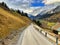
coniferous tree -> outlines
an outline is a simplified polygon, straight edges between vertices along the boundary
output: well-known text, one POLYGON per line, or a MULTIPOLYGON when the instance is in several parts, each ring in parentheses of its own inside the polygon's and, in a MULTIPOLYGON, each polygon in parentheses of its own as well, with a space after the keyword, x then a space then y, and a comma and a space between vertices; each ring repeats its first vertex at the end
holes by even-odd
POLYGON ((7 3, 2 2, 2 5, 6 7, 7 8, 9 7, 5 4, 7 3))
POLYGON ((18 13, 21 14, 20 10, 17 10, 18 13))

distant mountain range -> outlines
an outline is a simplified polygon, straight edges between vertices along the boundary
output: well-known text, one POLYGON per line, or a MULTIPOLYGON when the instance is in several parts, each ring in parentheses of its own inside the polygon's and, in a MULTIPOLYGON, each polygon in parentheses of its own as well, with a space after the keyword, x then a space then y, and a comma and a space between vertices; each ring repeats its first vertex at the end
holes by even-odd
POLYGON ((38 18, 45 18, 49 17, 54 14, 60 12, 60 6, 57 6, 57 7, 49 11, 44 11, 45 13, 41 15, 42 14, 39 14, 35 17, 38 18))
POLYGON ((36 16, 32 16, 32 15, 29 16, 30 18, 35 20, 36 19, 41 19, 49 17, 56 13, 60 12, 60 7, 59 3, 60 5, 59 1, 58 3, 48 5, 42 8, 39 8, 33 11, 34 14, 34 11, 36 15, 37 14, 36 16))

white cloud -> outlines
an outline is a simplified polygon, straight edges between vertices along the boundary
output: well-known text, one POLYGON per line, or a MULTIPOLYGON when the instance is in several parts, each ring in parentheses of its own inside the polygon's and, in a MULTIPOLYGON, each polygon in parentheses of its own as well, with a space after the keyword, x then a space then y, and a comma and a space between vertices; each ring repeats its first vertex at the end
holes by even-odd
POLYGON ((41 7, 29 7, 31 8, 23 9, 24 11, 25 12, 29 14, 31 14, 35 16, 32 12, 36 9, 41 7))
POLYGON ((55 2, 60 2, 60 0, 44 0, 43 3, 48 4, 57 3, 55 2))
POLYGON ((33 12, 34 9, 36 9, 36 7, 30 7, 31 3, 35 2, 33 1, 35 0, 7 0, 6 2, 10 8, 17 9, 19 9, 25 12, 26 13, 31 14, 29 13, 33 12))
POLYGON ((7 0, 0 0, 0 2, 4 2, 3 1, 5 2, 7 0))
POLYGON ((31 2, 34 2, 31 0, 8 0, 5 2, 9 5, 8 6, 16 9, 17 7, 17 9, 22 8, 24 8, 25 9, 30 7, 31 2))
MULTIPOLYGON (((38 8, 41 8, 39 7, 30 7, 31 3, 35 3, 35 1, 36 0, 0 0, 0 2, 1 2, 5 1, 3 2, 7 3, 7 5, 11 8, 15 9, 19 9, 25 12, 26 13, 35 15, 33 16, 37 16, 33 13, 32 14, 33 11, 34 10, 38 8)), ((37 0, 36 2, 40 3, 41 1, 42 0, 37 0)))

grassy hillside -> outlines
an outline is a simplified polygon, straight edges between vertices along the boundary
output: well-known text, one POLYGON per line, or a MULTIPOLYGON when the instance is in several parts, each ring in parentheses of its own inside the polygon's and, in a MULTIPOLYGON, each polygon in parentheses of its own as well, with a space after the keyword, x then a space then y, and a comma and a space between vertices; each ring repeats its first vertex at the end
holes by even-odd
POLYGON ((56 13, 54 14, 48 18, 45 18, 44 20, 52 22, 60 22, 60 13, 56 13))
POLYGON ((28 25, 31 21, 26 17, 25 16, 21 16, 21 15, 15 12, 13 12, 6 10, 5 9, 0 7, 0 38, 4 38, 10 34, 10 32, 15 31, 23 27, 28 25))
POLYGON ((50 30, 51 30, 52 26, 54 26, 58 21, 60 24, 60 13, 59 12, 57 13, 51 14, 51 16, 41 19, 37 19, 36 22, 37 22, 38 20, 41 25, 40 26, 45 29, 50 30))
POLYGON ((51 27, 58 22, 60 22, 60 13, 54 13, 56 14, 52 14, 50 17, 44 18, 41 20, 39 21, 42 23, 44 24, 42 25, 46 24, 45 27, 48 26, 46 27, 51 27))

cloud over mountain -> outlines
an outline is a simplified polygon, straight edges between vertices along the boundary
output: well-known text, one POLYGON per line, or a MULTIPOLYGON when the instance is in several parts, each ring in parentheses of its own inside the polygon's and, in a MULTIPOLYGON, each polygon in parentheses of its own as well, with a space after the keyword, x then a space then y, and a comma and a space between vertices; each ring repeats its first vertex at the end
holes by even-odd
POLYGON ((32 12, 36 7, 32 6, 32 4, 34 4, 37 5, 35 3, 38 3, 39 4, 42 0, 0 0, 0 2, 3 2, 4 1, 5 3, 7 3, 8 6, 9 6, 10 8, 13 8, 13 9, 20 9, 20 10, 23 10, 23 11, 28 13, 32 12), (31 7, 32 6, 32 7, 31 7))
POLYGON ((43 3, 48 4, 57 3, 55 2, 60 2, 60 0, 44 0, 43 3))

